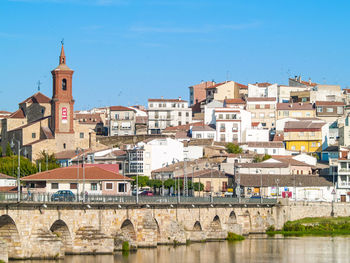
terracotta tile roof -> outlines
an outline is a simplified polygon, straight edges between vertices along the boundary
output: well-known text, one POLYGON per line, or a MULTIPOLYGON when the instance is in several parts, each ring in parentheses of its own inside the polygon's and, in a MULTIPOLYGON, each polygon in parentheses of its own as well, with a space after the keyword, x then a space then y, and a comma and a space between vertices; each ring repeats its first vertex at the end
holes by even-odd
POLYGON ((218 83, 209 87, 205 88, 208 89, 212 89, 220 86, 228 82, 220 82, 222 83, 218 83))
POLYGON ((74 150, 66 150, 68 151, 64 151, 58 152, 54 154, 56 159, 60 160, 71 159, 77 156, 76 151, 74 150))
POLYGON ((246 103, 243 99, 237 98, 235 99, 226 99, 225 98, 224 103, 229 104, 246 104, 246 103))
POLYGON ((326 124, 323 122, 319 123, 318 121, 317 123, 310 121, 288 121, 290 122, 286 122, 285 125, 284 132, 292 131, 301 129, 306 130, 310 129, 313 130, 319 130, 326 124))
POLYGON ((187 133, 187 131, 177 131, 175 135, 175 139, 188 139, 190 138, 187 133))
POLYGON ((148 102, 188 102, 184 100, 183 100, 180 98, 178 99, 148 99, 148 102))
POLYGON ((132 109, 124 106, 110 106, 110 111, 136 111, 132 109))
POLYGON ((262 184, 264 187, 269 186, 276 186, 277 178, 279 181, 278 183, 280 186, 293 187, 296 185, 299 187, 325 186, 332 186, 332 178, 325 177, 316 175, 292 175, 270 174, 264 174, 261 176, 261 174, 240 174, 240 183, 242 186, 249 187, 255 186, 258 187, 261 185, 261 179, 262 177, 262 184))
POLYGON ((5 174, 0 173, 0 180, 3 179, 12 179, 16 180, 17 179, 13 177, 5 174))
POLYGON ((167 128, 163 130, 163 132, 166 131, 187 131, 189 130, 191 126, 202 126, 205 124, 202 122, 194 122, 196 123, 191 123, 183 125, 175 126, 171 127, 167 127, 167 128))
POLYGON ((304 166, 313 167, 313 166, 308 164, 304 162, 303 162, 293 159, 293 156, 273 156, 272 159, 285 163, 287 163, 293 166, 304 166))
POLYGON ((261 162, 259 163, 240 163, 239 166, 243 168, 288 168, 290 164, 282 162, 280 163, 265 162, 261 162))
POLYGON ((40 92, 38 92, 36 93, 30 97, 20 103, 20 104, 25 103, 51 103, 51 99, 40 92))
POLYGON ((248 89, 248 86, 243 84, 237 83, 236 81, 236 85, 241 89, 248 89))
POLYGON ((24 113, 22 109, 18 109, 18 110, 12 113, 9 117, 10 118, 17 118, 15 119, 20 118, 25 118, 25 117, 24 113))
POLYGON ((276 98, 274 97, 248 97, 247 100, 247 102, 252 102, 267 101, 276 101, 276 98))
MULTIPOLYGON (((22 181, 44 181, 73 180, 77 180, 77 171, 79 168, 79 180, 83 180, 83 168, 71 167, 66 167, 64 168, 59 168, 51 170, 38 173, 21 178, 22 181)), ((117 173, 111 172, 95 166, 89 166, 84 168, 85 170, 85 180, 91 181, 92 180, 120 180, 131 181, 132 179, 117 173)))
POLYGON ((277 110, 313 110, 314 108, 312 103, 277 103, 277 110))
POLYGON ((45 135, 46 139, 54 139, 54 136, 50 128, 48 127, 41 127, 42 130, 44 135, 45 135))
MULTIPOLYGON (((172 164, 171 163, 164 167, 156 169, 152 171, 152 175, 154 173, 168 172, 172 172, 176 169, 183 169, 184 167, 184 161, 183 161, 172 164)), ((207 160, 203 160, 199 159, 195 161, 187 161, 186 166, 189 167, 192 165, 195 165, 204 162, 208 161, 207 160)))
POLYGON ((252 127, 257 127, 260 123, 261 122, 252 122, 252 127))
POLYGON ((281 142, 277 141, 277 142, 272 141, 269 141, 265 142, 252 142, 242 143, 245 144, 250 148, 284 148, 284 144, 281 142))
POLYGON ((0 192, 4 193, 17 192, 17 186, 1 186, 0 188, 0 192))
MULTIPOLYGON (((99 163, 85 163, 84 166, 85 168, 90 167, 95 167, 100 168, 107 171, 114 173, 119 173, 119 164, 115 164, 99 163)), ((71 167, 77 169, 78 166, 77 165, 73 165, 69 167, 71 167)), ((82 167, 81 163, 79 166, 80 167, 82 167)))
POLYGON ((316 101, 315 104, 317 106, 345 106, 345 103, 343 102, 327 101, 316 101))
MULTIPOLYGON (((195 178, 228 178, 228 176, 233 176, 231 175, 226 173, 215 169, 202 169, 204 170, 197 171, 192 174, 193 173, 187 174, 188 177, 192 178, 192 176, 195 178)), ((177 178, 184 178, 184 174, 180 174, 180 175, 174 177, 177 178)))
POLYGON ((0 115, 10 115, 13 113, 6 111, 0 111, 0 115))
POLYGON ((192 132, 195 131, 216 131, 213 127, 206 125, 202 125, 204 126, 195 126, 192 128, 192 132))
POLYGON ((260 83, 256 82, 256 83, 250 85, 254 85, 260 87, 267 87, 273 85, 271 83, 265 82, 260 83))
POLYGON ((272 140, 277 142, 278 141, 282 141, 283 143, 284 139, 284 133, 282 132, 276 132, 276 133, 273 138, 274 139, 272 140))

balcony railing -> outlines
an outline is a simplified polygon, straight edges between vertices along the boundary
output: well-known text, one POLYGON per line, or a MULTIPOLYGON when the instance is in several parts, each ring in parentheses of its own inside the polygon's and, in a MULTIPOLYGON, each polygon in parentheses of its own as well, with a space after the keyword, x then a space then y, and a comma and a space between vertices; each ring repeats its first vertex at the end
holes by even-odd
POLYGON ((226 129, 224 128, 220 128, 220 132, 225 132, 226 129))

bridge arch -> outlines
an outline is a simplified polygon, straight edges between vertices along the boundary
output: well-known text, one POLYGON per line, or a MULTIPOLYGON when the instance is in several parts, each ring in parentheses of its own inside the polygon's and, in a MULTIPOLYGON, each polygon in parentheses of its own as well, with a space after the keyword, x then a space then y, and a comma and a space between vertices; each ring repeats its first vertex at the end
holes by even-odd
POLYGON ((233 211, 231 211, 228 219, 228 223, 231 224, 236 224, 237 222, 237 217, 235 212, 233 211))
POLYGON ((21 256, 20 252, 21 250, 21 242, 19 233, 16 225, 14 221, 10 216, 6 215, 2 215, 1 217, 0 215, 0 238, 4 240, 5 241, 7 245, 8 255, 9 258, 20 258, 21 256))
POLYGON ((136 240, 136 234, 134 226, 132 222, 128 219, 124 220, 121 226, 121 229, 123 236, 129 240, 137 241, 136 240))
POLYGON ((221 222, 219 216, 217 215, 212 219, 214 220, 210 223, 210 227, 212 231, 222 230, 221 222))
POLYGON ((198 221, 196 221, 193 227, 193 231, 202 231, 202 227, 200 222, 198 221))
POLYGON ((68 227, 66 223, 62 220, 56 220, 52 225, 50 228, 50 231, 54 234, 61 239, 64 246, 64 249, 65 253, 73 251, 72 250, 72 237, 68 227))

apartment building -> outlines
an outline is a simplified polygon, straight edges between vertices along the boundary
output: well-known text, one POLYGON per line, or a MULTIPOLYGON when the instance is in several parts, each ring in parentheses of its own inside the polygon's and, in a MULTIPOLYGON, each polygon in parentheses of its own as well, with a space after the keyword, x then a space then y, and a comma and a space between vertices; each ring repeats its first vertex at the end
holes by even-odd
POLYGON ((299 102, 301 103, 278 103, 277 106, 277 115, 276 120, 287 118, 315 118, 315 109, 311 103, 305 103, 299 102))
POLYGON ((251 118, 252 122, 257 122, 261 123, 262 127, 265 129, 269 129, 269 130, 275 127, 275 118, 276 106, 277 102, 275 97, 248 97, 247 100, 247 105, 246 110, 250 112, 251 112, 251 118))
POLYGON ((315 102, 316 112, 316 116, 321 119, 325 120, 327 122, 334 122, 344 115, 344 110, 345 104, 344 102, 336 101, 317 101, 315 102))
POLYGON ((180 98, 178 99, 148 99, 148 134, 160 134, 165 128, 170 127, 188 124, 192 122, 192 109, 188 106, 188 102, 180 98))
POLYGON ((284 133, 284 140, 287 150, 304 152, 313 153, 320 153, 324 149, 328 147, 328 142, 329 132, 328 125, 324 122, 300 121, 290 121, 285 124, 284 133))
POLYGON ((266 82, 264 83, 262 83, 248 84, 248 97, 272 97, 276 98, 277 96, 277 84, 273 84, 266 82))
POLYGON ((224 108, 215 108, 216 130, 216 140, 222 142, 231 142, 240 143, 245 141, 246 135, 246 130, 251 128, 251 113, 245 110, 240 109, 224 108))
POLYGON ((210 101, 217 100, 222 101, 226 99, 229 99, 240 98, 240 94, 242 94, 242 87, 244 91, 245 89, 245 85, 232 81, 228 81, 220 83, 206 88, 206 99, 207 103, 212 102, 210 101))
POLYGON ((206 88, 213 86, 216 84, 214 81, 207 81, 205 82, 203 81, 200 83, 189 87, 190 95, 190 106, 191 106, 202 101, 206 99, 206 88))
POLYGON ((135 113, 136 111, 130 108, 122 106, 110 106, 109 109, 110 118, 109 125, 109 131, 110 136, 130 135, 134 135, 135 133, 135 113))

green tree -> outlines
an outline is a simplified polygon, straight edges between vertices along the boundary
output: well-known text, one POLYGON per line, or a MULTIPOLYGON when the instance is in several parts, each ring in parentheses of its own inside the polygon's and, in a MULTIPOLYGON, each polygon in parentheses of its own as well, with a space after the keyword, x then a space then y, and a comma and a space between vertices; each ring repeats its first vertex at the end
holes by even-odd
POLYGON ((261 157, 260 155, 256 155, 253 160, 254 163, 258 163, 269 159, 273 157, 272 156, 267 154, 265 154, 265 155, 261 157))
POLYGON ((154 189, 154 192, 156 192, 156 189, 160 189, 162 186, 162 181, 157 179, 152 179, 147 181, 147 186, 148 186, 154 189))
POLYGON ((226 146, 226 151, 229 153, 239 154, 243 152, 243 149, 238 146, 237 144, 231 143, 227 143, 226 146))
MULTIPOLYGON (((147 176, 138 176, 138 186, 142 188, 143 187, 147 186, 148 180, 149 182, 149 177, 147 176)), ((133 176, 130 178, 134 179, 133 184, 132 182, 133 186, 136 186, 137 177, 135 176, 133 176)))
POLYGON ((41 165, 41 169, 42 171, 49 170, 57 168, 61 167, 60 166, 54 154, 49 154, 44 150, 40 152, 40 158, 36 160, 37 166, 38 171, 39 169, 39 164, 41 165), (47 159, 47 163, 46 161, 47 159))
MULTIPOLYGON (((7 157, 0 158, 0 173, 16 177, 17 173, 18 161, 18 157, 16 156, 5 156, 7 157)), ((28 159, 22 156, 20 158, 20 171, 21 177, 33 174, 37 172, 36 166, 28 159)))
POLYGON ((199 182, 196 182, 193 184, 194 188, 195 191, 199 191, 199 188, 201 192, 202 191, 204 190, 204 184, 200 183, 199 185, 199 182))
POLYGON ((262 159, 262 161, 268 160, 268 159, 272 158, 272 156, 267 154, 265 154, 262 159))
POLYGON ((8 141, 6 148, 6 156, 12 156, 13 155, 13 151, 12 150, 9 142, 8 141))

